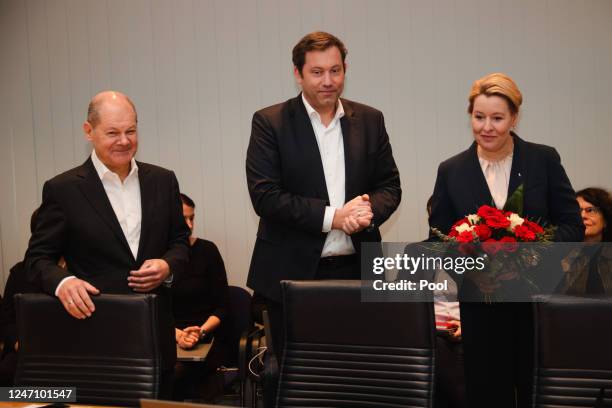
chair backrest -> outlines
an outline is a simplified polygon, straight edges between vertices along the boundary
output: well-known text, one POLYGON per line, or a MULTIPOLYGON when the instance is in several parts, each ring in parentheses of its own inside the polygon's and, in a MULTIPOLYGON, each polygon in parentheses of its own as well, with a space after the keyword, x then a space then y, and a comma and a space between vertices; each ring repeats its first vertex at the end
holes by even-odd
POLYGON ((381 303, 361 302, 361 281, 282 281, 286 343, 281 364, 277 402, 278 407, 292 406, 377 407, 430 407, 432 403, 435 332, 433 303, 381 303))
POLYGON ((253 322, 251 312, 251 294, 244 288, 236 286, 229 286, 229 300, 228 305, 230 321, 230 326, 228 332, 229 340, 231 345, 230 360, 229 364, 236 365, 238 356, 238 348, 240 339, 243 334, 252 330, 253 326, 253 322))
POLYGON ((79 320, 70 316, 57 298, 42 294, 20 294, 15 296, 17 312, 19 348, 16 386, 69 386, 77 388, 77 403, 138 406, 140 398, 157 398, 159 393, 160 373, 160 354, 157 331, 157 300, 155 295, 101 295, 93 298, 96 309, 90 318, 79 320))
POLYGON ((568 407, 583 407, 612 406, 612 309, 612 299, 593 299, 564 296, 540 297, 535 305, 536 356, 535 377, 535 407, 561 406, 568 407))

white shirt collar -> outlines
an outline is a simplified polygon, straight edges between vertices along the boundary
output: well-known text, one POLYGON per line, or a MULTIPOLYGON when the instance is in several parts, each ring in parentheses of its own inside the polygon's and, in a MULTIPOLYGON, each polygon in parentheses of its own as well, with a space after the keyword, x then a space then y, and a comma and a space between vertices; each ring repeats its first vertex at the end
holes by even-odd
POLYGON ((511 163, 513 157, 513 153, 510 153, 510 154, 499 160, 495 161, 488 160, 480 156, 478 156, 479 161, 481 165, 481 168, 484 169, 489 166, 502 166, 506 165, 510 162, 511 163))
MULTIPOLYGON (((311 119, 314 117, 321 121, 320 114, 309 104, 302 91, 301 97, 308 114, 311 119)), ((331 122, 333 122, 338 119, 342 118, 345 114, 340 98, 338 102, 335 115, 331 122)))
MULTIPOLYGON (((94 148, 91 155, 92 162, 101 181, 107 173, 111 173, 115 174, 99 159, 94 148)), ((131 176, 138 171, 138 167, 134 158, 132 158, 131 161, 130 171, 126 179, 131 176)))

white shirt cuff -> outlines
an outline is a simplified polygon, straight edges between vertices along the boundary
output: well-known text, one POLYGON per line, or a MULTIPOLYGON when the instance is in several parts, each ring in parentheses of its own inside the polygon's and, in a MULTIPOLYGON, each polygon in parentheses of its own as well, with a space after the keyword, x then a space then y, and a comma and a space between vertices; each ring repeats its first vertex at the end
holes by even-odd
POLYGON ((59 284, 58 284, 54 293, 56 297, 58 296, 58 292, 60 288, 67 280, 72 279, 77 277, 74 276, 69 276, 61 280, 59 284))
POLYGON ((326 233, 331 231, 332 227, 333 219, 335 214, 336 208, 334 207, 326 206, 325 211, 322 229, 322 232, 326 233))

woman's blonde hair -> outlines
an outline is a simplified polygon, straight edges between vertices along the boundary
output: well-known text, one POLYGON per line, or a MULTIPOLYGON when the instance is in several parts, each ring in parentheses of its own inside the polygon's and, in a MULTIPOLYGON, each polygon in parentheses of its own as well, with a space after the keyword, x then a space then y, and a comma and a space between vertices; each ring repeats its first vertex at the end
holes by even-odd
POLYGON ((469 97, 468 113, 472 114, 474 105, 474 101, 476 97, 483 94, 487 96, 499 96, 503 98, 507 101, 510 110, 514 115, 518 114, 520 106, 522 103, 522 95, 514 81, 508 76, 502 73, 492 73, 481 78, 475 81, 472 86, 469 97))

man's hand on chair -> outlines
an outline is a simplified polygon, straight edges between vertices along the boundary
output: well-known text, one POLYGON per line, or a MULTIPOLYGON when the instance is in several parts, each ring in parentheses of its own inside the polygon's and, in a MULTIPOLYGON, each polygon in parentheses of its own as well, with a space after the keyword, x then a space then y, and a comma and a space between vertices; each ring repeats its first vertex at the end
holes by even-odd
POLYGON ((58 289, 57 295, 64 307, 70 315, 78 319, 84 319, 91 316, 91 314, 95 311, 95 307, 91 299, 89 294, 95 295, 99 294, 99 290, 87 282, 78 278, 71 278, 65 280, 58 289))

